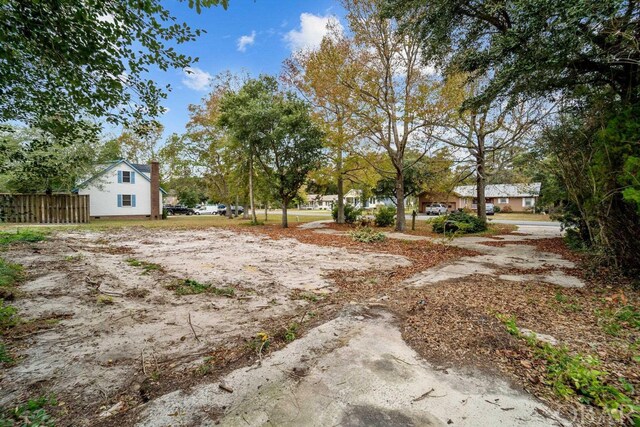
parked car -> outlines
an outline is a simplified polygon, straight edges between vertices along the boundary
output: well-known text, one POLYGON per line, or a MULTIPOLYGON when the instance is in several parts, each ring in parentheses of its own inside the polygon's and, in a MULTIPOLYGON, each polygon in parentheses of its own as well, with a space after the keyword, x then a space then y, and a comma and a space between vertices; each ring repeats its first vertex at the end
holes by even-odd
POLYGON ((204 206, 197 207, 195 210, 195 214, 198 215, 214 215, 218 213, 218 206, 216 205, 202 205, 204 206))
MULTIPOLYGON (((241 205, 237 207, 232 205, 230 208, 231 208, 231 213, 234 215, 244 214, 244 209, 241 205)), ((224 206, 222 208, 218 207, 218 214, 221 215, 226 215, 227 213, 227 207, 223 205, 220 206, 224 206)))
POLYGON ((448 210, 447 206, 441 203, 432 203, 426 207, 425 212, 428 215, 440 215, 445 214, 449 211, 448 210))
POLYGON ((495 211, 494 210, 494 204, 490 203, 487 203, 486 206, 486 215, 494 215, 495 211))
POLYGON ((184 206, 180 205, 176 205, 174 206, 165 206, 164 208, 166 209, 167 215, 191 215, 195 214, 195 213, 194 209, 184 206))

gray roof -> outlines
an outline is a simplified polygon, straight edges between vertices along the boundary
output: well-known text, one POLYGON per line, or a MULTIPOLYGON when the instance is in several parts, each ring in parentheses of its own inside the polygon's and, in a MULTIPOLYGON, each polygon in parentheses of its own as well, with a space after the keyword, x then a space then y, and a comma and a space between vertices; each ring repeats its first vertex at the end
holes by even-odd
MULTIPOLYGON (((517 184, 494 184, 486 185, 485 190, 485 197, 495 198, 496 197, 532 197, 540 195, 541 183, 537 182, 527 184, 523 183, 517 184)), ((476 197, 476 185, 467 185, 455 187, 454 192, 461 197, 476 197)))
POLYGON ((132 163, 131 165, 140 172, 150 174, 151 170, 151 166, 148 164, 138 164, 132 163))

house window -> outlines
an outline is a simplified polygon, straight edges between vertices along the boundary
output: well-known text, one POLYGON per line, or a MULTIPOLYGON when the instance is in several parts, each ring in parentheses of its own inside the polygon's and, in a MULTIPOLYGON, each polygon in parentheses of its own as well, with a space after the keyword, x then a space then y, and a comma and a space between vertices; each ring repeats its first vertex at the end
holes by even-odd
POLYGON ((118 183, 128 183, 135 184, 135 173, 136 172, 119 170, 118 172, 117 170, 118 183))
POLYGON ((523 198, 523 207, 533 207, 534 205, 534 199, 532 198, 523 198))
POLYGON ((118 194, 117 199, 117 206, 120 207, 136 207, 136 196, 131 194, 118 194))
POLYGON ((506 198, 500 197, 502 198, 498 198, 498 204, 508 204, 510 199, 506 198))

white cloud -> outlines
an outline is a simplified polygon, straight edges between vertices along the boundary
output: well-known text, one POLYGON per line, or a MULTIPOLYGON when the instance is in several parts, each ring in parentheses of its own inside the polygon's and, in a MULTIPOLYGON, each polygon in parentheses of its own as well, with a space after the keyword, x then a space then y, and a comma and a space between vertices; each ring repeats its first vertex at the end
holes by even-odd
POLYGON ((331 15, 324 16, 320 16, 309 13, 302 13, 300 16, 300 29, 294 29, 285 34, 284 39, 288 44, 290 49, 293 51, 304 49, 314 49, 319 47, 323 38, 328 32, 328 24, 334 25, 342 32, 343 27, 335 17, 331 15))
POLYGON ((241 52, 245 52, 247 47, 253 45, 255 41, 256 32, 252 31, 250 35, 244 35, 240 37, 237 41, 237 50, 241 52))
POLYGON ((185 77, 182 79, 182 83, 189 88, 200 91, 206 90, 213 77, 211 74, 199 68, 195 67, 188 67, 183 70, 185 77))

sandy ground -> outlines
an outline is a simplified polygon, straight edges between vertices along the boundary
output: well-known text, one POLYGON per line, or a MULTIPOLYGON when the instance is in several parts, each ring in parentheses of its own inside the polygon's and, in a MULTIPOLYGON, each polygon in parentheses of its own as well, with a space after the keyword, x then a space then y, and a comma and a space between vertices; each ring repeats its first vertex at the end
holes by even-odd
MULTIPOLYGON (((25 320, 52 319, 50 327, 18 336, 20 361, 0 378, 0 405, 4 406, 27 395, 46 390, 72 405, 76 418, 69 425, 88 426, 107 421, 125 407, 117 398, 128 390, 140 390, 159 363, 175 371, 191 371, 201 363, 204 355, 221 346, 242 346, 273 324, 306 315, 307 298, 335 291, 330 273, 388 270, 412 264, 402 256, 307 244, 291 239, 274 240, 257 234, 215 229, 193 231, 126 229, 119 231, 58 233, 47 241, 7 252, 5 258, 24 265, 30 279, 20 287, 22 294, 14 303, 25 320), (178 295, 170 288, 184 278, 234 290, 233 298, 214 294, 178 295), (127 262, 128 258, 160 265, 161 270, 146 271, 127 262)), ((222 379, 234 392, 222 391, 219 379, 206 378, 185 390, 178 386, 134 409, 135 423, 142 426, 205 425, 337 425, 357 426, 432 425, 552 425, 559 417, 533 397, 509 387, 504 381, 474 372, 441 371, 423 360, 404 342, 391 314, 370 309, 364 302, 354 301, 339 317, 308 331, 304 337, 269 355, 261 363, 237 369, 222 379)), ((534 246, 496 247, 481 245, 487 239, 467 238, 453 243, 484 253, 425 270, 398 286, 424 287, 435 281, 458 279, 473 274, 496 274, 501 268, 526 265, 529 270, 539 268, 542 282, 550 274, 563 275, 570 262, 552 254, 538 252, 534 246)), ((530 229, 527 236, 505 236, 505 242, 548 237, 545 231, 530 229)), ((306 225, 314 233, 317 225, 306 225)))
POLYGON ((20 363, 8 370, 0 382, 0 405, 4 406, 35 387, 75 400, 89 403, 107 399, 128 385, 141 368, 144 360, 150 371, 156 361, 177 360, 180 366, 197 359, 197 355, 221 343, 254 336, 275 317, 284 317, 309 303, 296 297, 295 290, 323 293, 331 291, 332 282, 323 276, 334 270, 383 269, 406 265, 410 262, 402 257, 374 253, 356 254, 340 249, 303 244, 291 239, 275 240, 221 230, 186 232, 140 229, 133 232, 90 233, 84 232, 59 234, 51 240, 7 254, 9 260, 23 264, 31 279, 20 287, 23 295, 13 303, 25 320, 62 319, 53 328, 25 337, 20 363), (179 296, 165 287, 184 278, 236 289, 234 298, 207 294, 179 296), (164 271, 145 272, 139 267, 131 266, 125 261, 130 258, 160 264, 164 271), (98 304, 98 295, 110 296, 113 304, 98 304), (189 325, 189 317, 198 337, 197 341, 189 325))

